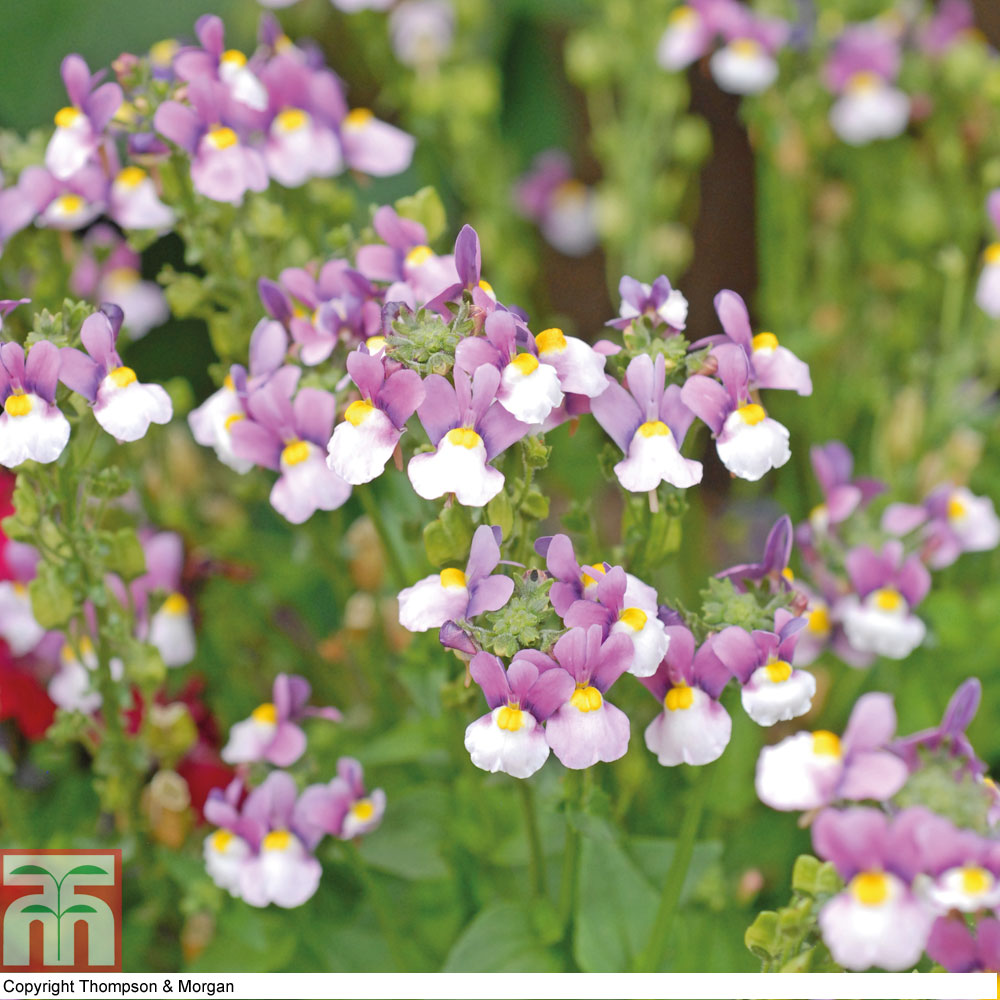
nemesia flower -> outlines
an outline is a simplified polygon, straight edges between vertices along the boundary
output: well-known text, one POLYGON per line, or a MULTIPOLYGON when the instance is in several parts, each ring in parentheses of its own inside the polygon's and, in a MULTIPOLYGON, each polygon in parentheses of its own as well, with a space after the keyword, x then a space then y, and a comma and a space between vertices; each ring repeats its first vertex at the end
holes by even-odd
POLYGON ((62 348, 59 380, 86 398, 92 405, 95 418, 102 427, 120 441, 131 442, 144 437, 151 423, 165 424, 172 418, 172 404, 165 390, 160 385, 140 383, 132 369, 124 365, 116 349, 116 342, 124 317, 120 308, 106 303, 99 311, 87 317, 81 329, 81 338, 87 353, 71 348, 62 348))
POLYGON ((643 316, 649 317, 657 325, 663 323, 674 333, 685 329, 688 312, 688 302, 679 290, 673 289, 668 278, 662 274, 651 285, 640 282, 628 276, 622 276, 619 285, 621 300, 619 317, 604 324, 624 330, 636 319, 643 316))
POLYGON ((962 39, 970 37, 975 30, 975 14, 971 4, 966 0, 942 0, 934 8, 930 17, 918 33, 918 44, 923 51, 932 56, 941 56, 962 39))
POLYGON ((345 160, 349 168, 374 177, 392 176, 409 168, 415 146, 415 139, 407 133, 375 117, 372 111, 366 108, 354 108, 340 121, 340 138, 345 160))
POLYGON ((230 434, 233 451, 239 457, 281 473, 270 494, 271 505, 292 524, 302 523, 318 510, 333 510, 343 505, 351 494, 351 486, 327 466, 325 449, 332 433, 337 399, 331 394, 317 388, 303 388, 291 399, 295 384, 288 379, 274 377, 248 394, 245 405, 247 417, 232 424, 230 434))
POLYGON ((111 185, 109 213, 116 223, 125 229, 165 231, 171 229, 175 221, 175 212, 160 200, 154 181, 140 166, 130 165, 119 171, 111 185))
POLYGON ((774 82, 778 74, 776 54, 789 38, 790 26, 783 19, 758 17, 742 6, 734 5, 732 10, 718 25, 726 43, 714 52, 709 61, 710 70, 717 85, 726 92, 740 95, 755 94, 764 90, 774 82))
POLYGON ((368 793, 364 787, 362 766, 355 758, 341 757, 337 763, 337 776, 325 785, 311 785, 304 790, 295 808, 295 822, 306 837, 308 843, 315 844, 325 832, 342 840, 351 840, 373 831, 380 825, 386 806, 386 795, 381 788, 368 793))
POLYGON ((830 731, 804 732, 798 733, 762 750, 757 763, 755 784, 760 800, 774 809, 807 811, 829 805, 838 799, 886 801, 898 792, 908 778, 909 770, 900 758, 886 749, 896 729, 896 716, 891 696, 874 692, 862 696, 855 704, 842 739, 830 731))
MULTIPOLYGON (((54 704, 65 711, 73 711, 90 714, 98 710, 103 702, 103 697, 93 679, 94 672, 99 669, 99 661, 90 640, 85 637, 74 643, 64 642, 61 652, 59 666, 48 682, 48 694, 54 704)), ((113 658, 109 665, 111 676, 116 681, 121 681, 124 675, 124 664, 119 658, 113 658)))
POLYGON ((651 614, 639 607, 626 606, 627 577, 622 567, 613 567, 597 581, 597 601, 585 599, 574 602, 562 617, 568 627, 588 627, 594 624, 602 625, 604 635, 625 634, 633 643, 633 653, 627 671, 640 679, 654 674, 668 649, 669 634, 655 611, 651 614))
MULTIPOLYGON (((991 318, 1000 318, 1000 241, 994 241, 987 246, 983 254, 983 268, 978 279, 975 295, 976 304, 991 318)), ((990 192, 987 201, 987 212, 996 232, 1000 234, 1000 188, 990 192)))
POLYGON ((611 762, 623 756, 628 746, 630 730, 628 717, 603 697, 611 686, 627 669, 633 654, 632 640, 620 632, 603 640, 602 626, 594 624, 588 628, 573 628, 563 635, 552 648, 552 658, 540 653, 521 652, 543 671, 558 666, 571 675, 576 684, 567 699, 547 720, 546 738, 550 747, 565 767, 576 769, 587 768, 599 761, 611 762))
POLYGON ((791 588, 791 573, 789 566, 793 542, 793 533, 791 521, 788 515, 783 515, 775 523, 770 530, 766 539, 763 558, 760 563, 742 564, 731 567, 716 574, 717 579, 730 579, 738 592, 746 592, 746 582, 767 582, 772 592, 784 592, 791 588))
POLYGON ((753 335, 746 304, 741 296, 731 290, 723 290, 715 296, 714 307, 725 332, 725 338, 717 335, 695 342, 691 347, 696 349, 704 345, 731 342, 743 348, 749 363, 751 389, 767 388, 792 390, 803 396, 812 394, 812 385, 808 366, 786 348, 780 345, 776 336, 768 331, 753 335))
POLYGON ((831 125, 840 138, 852 145, 862 145, 874 140, 892 138, 904 132, 910 116, 910 99, 893 85, 899 71, 901 57, 898 40, 878 20, 849 26, 841 36, 825 67, 826 84, 838 98, 829 112, 831 125))
POLYGON ((562 253, 572 256, 582 256, 592 250, 598 240, 597 215, 597 200, 594 190, 574 177, 569 157, 560 150, 548 150, 536 155, 528 172, 518 179, 513 192, 515 204, 520 214, 538 224, 546 241, 562 253))
POLYGON ((992 500, 987 496, 977 497, 966 488, 945 483, 934 489, 919 506, 899 503, 889 505, 883 514, 882 528, 892 534, 905 535, 919 527, 923 541, 922 556, 930 568, 941 569, 953 564, 960 554, 967 552, 988 551, 1000 544, 1000 523, 992 500))
POLYGON ((943 966, 946 971, 960 973, 978 971, 994 971, 1000 968, 1000 921, 994 917, 980 917, 976 924, 974 935, 960 914, 939 917, 934 923, 926 943, 926 952, 933 961, 943 966))
POLYGON ((639 355, 630 362, 627 371, 628 390, 609 378, 606 392, 592 400, 591 408, 596 420, 626 454, 626 458, 613 467, 620 483, 630 492, 646 492, 656 489, 664 481, 679 488, 687 488, 701 482, 702 463, 682 457, 679 450, 694 416, 682 401, 680 388, 673 384, 665 387, 665 358, 659 353, 655 361, 647 355, 639 355))
POLYGON ((79 55, 71 54, 62 59, 61 74, 72 105, 59 109, 55 117, 56 128, 46 148, 45 165, 57 180, 66 181, 97 156, 104 132, 122 103, 123 97, 121 88, 115 83, 98 84, 104 74, 103 70, 92 76, 86 62, 79 55))
POLYGON ((544 422, 552 411, 562 403, 563 397, 558 374, 555 368, 541 361, 531 349, 518 351, 518 324, 512 313, 504 311, 495 311, 486 318, 484 325, 485 337, 466 337, 457 345, 455 353, 455 368, 472 376, 482 365, 491 365, 500 372, 500 383, 496 391, 497 401, 514 417, 525 424, 536 425, 544 422))
POLYGON ((36 648, 45 636, 45 631, 35 619, 27 584, 35 577, 38 552, 29 545, 8 541, 4 548, 4 559, 10 568, 12 578, 0 580, 0 639, 4 640, 15 657, 22 656, 36 648))
POLYGON ((560 328, 548 328, 536 335, 534 339, 539 362, 553 367, 558 377, 560 387, 564 393, 582 395, 592 399, 602 394, 608 385, 604 372, 606 357, 578 338, 566 336, 560 328))
POLYGON ((454 370, 454 388, 443 376, 431 374, 424 380, 425 398, 417 409, 418 417, 436 450, 432 453, 417 454, 408 462, 407 472, 414 489, 424 499, 435 499, 453 492, 459 503, 468 506, 483 507, 502 490, 505 476, 488 462, 527 433, 530 428, 512 416, 495 398, 500 385, 500 373, 491 365, 479 367, 471 379, 461 370, 454 370))
POLYGON ((263 703, 253 710, 249 718, 233 725, 227 743, 221 752, 222 759, 229 764, 252 763, 265 760, 278 767, 287 767, 295 763, 306 750, 306 737, 298 722, 309 717, 318 717, 333 721, 341 721, 341 713, 334 707, 313 708, 308 706, 312 686, 303 677, 281 673, 275 678, 271 702, 263 703))
POLYGON ((700 59, 710 48, 715 32, 715 25, 709 14, 711 7, 706 3, 693 2, 676 7, 671 11, 668 24, 657 45, 657 62, 663 68, 670 71, 683 69, 700 59))
POLYGON ((710 427, 716 440, 716 447, 721 461, 732 474, 751 481, 757 481, 772 468, 779 468, 790 459, 789 432, 785 427, 768 416, 763 406, 751 400, 749 388, 749 363, 743 349, 733 344, 722 344, 713 350, 722 384, 704 375, 692 375, 681 389, 681 401, 710 427))
POLYGON ((847 639, 855 649, 897 659, 906 658, 923 640, 927 631, 924 623, 910 612, 925 597, 930 587, 930 575, 916 554, 904 560, 902 543, 894 540, 886 543, 880 554, 866 546, 855 548, 846 555, 845 564, 854 592, 840 601, 836 610, 843 623, 847 639))
POLYGON ((451 48, 454 32, 455 13, 451 3, 446 0, 401 0, 390 13, 388 26, 391 45, 397 58, 401 63, 418 69, 435 66, 443 60, 451 48))
POLYGON ((536 772, 548 758, 550 750, 542 724, 571 697, 575 689, 574 679, 562 668, 546 663, 541 671, 528 650, 515 655, 506 673, 499 658, 483 651, 474 656, 470 665, 471 676, 481 688, 491 711, 466 728, 465 745, 475 766, 491 772, 502 771, 518 778, 525 778, 536 772))
POLYGON ((347 370, 362 396, 348 406, 342 422, 336 427, 328 444, 327 465, 349 484, 357 485, 369 482, 381 474, 397 446, 407 422, 424 398, 425 390, 419 375, 412 370, 400 369, 387 376, 384 360, 373 358, 365 351, 354 351, 349 354, 346 361, 347 370))
POLYGON ((726 665, 742 686, 741 701, 746 712, 758 725, 769 726, 801 716, 810 709, 817 682, 812 674, 792 667, 797 632, 806 625, 803 619, 793 617, 786 609, 779 609, 775 616, 775 632, 755 630, 751 633, 737 626, 730 626, 710 638, 712 652, 726 665))
POLYGON ((474 534, 465 571, 452 567, 427 577, 399 592, 399 623, 411 632, 421 632, 442 626, 447 622, 469 619, 488 611, 497 611, 506 604, 514 590, 514 579, 498 573, 490 575, 500 561, 501 529, 496 526, 480 525, 474 534))
POLYGON ((864 506, 874 497, 885 490, 885 485, 878 480, 862 478, 852 479, 853 467, 853 457, 847 447, 840 441, 831 441, 823 445, 812 446, 810 456, 813 471, 823 493, 823 502, 810 510, 807 537, 802 540, 811 543, 814 536, 826 534, 830 528, 843 522, 853 513, 864 506))
POLYGON ((60 366, 59 350, 50 341, 38 341, 30 348, 27 355, 19 344, 7 343, 0 345, 0 401, 4 409, 0 416, 0 464, 12 468, 27 460, 50 463, 57 459, 67 444, 70 434, 70 423, 54 404, 60 366))
POLYGON ((912 773, 922 766, 921 751, 936 753, 942 751, 960 763, 962 768, 977 776, 983 776, 987 769, 986 764, 980 760, 966 734, 966 730, 974 717, 979 706, 982 690, 978 678, 969 678, 958 687, 948 703, 940 725, 896 740, 890 747, 907 765, 912 773))
POLYGON ((666 626, 669 643, 664 660, 652 676, 641 678, 641 682, 663 706, 663 710, 646 728, 644 737, 647 748, 656 755, 660 765, 673 766, 681 764, 704 765, 719 758, 729 743, 732 725, 731 718, 718 699, 732 674, 713 652, 709 643, 703 644, 696 653, 694 635, 684 626, 666 626))
POLYGON ((25 209, 18 221, 25 225, 33 219, 39 227, 70 231, 80 229, 92 222, 106 209, 109 192, 109 181, 102 167, 95 164, 87 164, 65 180, 60 180, 43 167, 27 167, 19 176, 16 191, 34 211, 29 212, 25 209))
POLYGON ((923 871, 924 853, 920 848, 952 830, 951 824, 921 807, 907 808, 891 819, 877 809, 854 807, 840 811, 825 809, 812 826, 813 847, 821 858, 832 862, 848 886, 821 907, 818 919, 823 938, 837 964, 856 972, 876 965, 892 972, 911 968, 920 958, 934 919, 934 912, 913 890, 913 880, 923 871))

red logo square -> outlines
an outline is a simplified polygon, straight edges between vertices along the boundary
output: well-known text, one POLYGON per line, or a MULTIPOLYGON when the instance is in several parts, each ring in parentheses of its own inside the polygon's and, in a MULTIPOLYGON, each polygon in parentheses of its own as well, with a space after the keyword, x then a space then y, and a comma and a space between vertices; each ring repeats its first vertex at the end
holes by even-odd
POLYGON ((121 972, 122 862, 121 849, 63 850, 34 850, 0 849, 0 972, 121 972))

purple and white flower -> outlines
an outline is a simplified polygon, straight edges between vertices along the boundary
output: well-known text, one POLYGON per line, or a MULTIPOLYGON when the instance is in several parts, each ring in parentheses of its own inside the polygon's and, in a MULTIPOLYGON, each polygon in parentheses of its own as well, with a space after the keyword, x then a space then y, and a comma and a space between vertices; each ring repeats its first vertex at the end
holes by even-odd
POLYGON ((60 367, 60 352, 50 341, 39 341, 30 348, 27 355, 19 344, 7 343, 0 345, 0 402, 3 408, 0 418, 0 464, 12 469, 27 460, 50 463, 57 459, 67 444, 70 434, 70 423, 54 403, 60 367))
POLYGON ((628 328, 634 320, 644 316, 650 318, 655 325, 665 324, 669 332, 676 333, 685 330, 688 312, 688 301, 680 291, 672 288, 670 281, 665 275, 659 276, 650 286, 626 275, 621 278, 619 288, 621 300, 619 317, 604 324, 623 330, 628 328))

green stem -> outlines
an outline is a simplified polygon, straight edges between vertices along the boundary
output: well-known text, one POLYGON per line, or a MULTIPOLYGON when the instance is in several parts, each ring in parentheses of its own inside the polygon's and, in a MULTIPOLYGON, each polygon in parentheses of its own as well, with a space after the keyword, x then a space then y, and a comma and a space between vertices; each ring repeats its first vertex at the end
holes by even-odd
POLYGON ((682 890, 693 855, 711 776, 707 767, 702 767, 694 777, 670 867, 665 880, 655 921, 646 946, 636 958, 634 972, 657 972, 662 965, 682 890))
POLYGON ((563 931, 563 940, 568 942, 571 934, 577 876, 578 861, 580 846, 580 833, 571 818, 570 811, 582 804, 584 771, 572 770, 566 776, 567 792, 566 838, 564 848, 559 901, 559 918, 563 931))
POLYGON ((385 939, 392 962, 397 970, 405 970, 407 966, 402 940, 395 924, 390 918, 386 900, 359 850, 353 841, 343 841, 349 862, 360 877, 367 897, 375 913, 378 924, 385 939))
POLYGON ((367 515, 374 525, 386 557, 395 585, 401 588, 408 585, 408 575, 400 557, 400 555, 377 502, 371 490, 367 488, 360 488, 355 490, 367 515))
POLYGON ((532 787, 527 780, 518 780, 517 783, 520 794, 523 809, 529 849, 530 867, 533 890, 537 897, 542 898, 546 896, 546 883, 544 861, 544 856, 535 807, 532 787))

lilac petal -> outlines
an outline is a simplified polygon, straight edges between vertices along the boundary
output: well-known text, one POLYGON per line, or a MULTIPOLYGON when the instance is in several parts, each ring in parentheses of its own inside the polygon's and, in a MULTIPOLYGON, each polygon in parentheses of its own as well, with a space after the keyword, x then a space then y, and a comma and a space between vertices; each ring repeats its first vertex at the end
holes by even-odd
MULTIPOLYGON (((546 720, 570 698, 575 688, 575 681, 566 671, 557 666, 541 673, 525 694, 523 704, 539 722, 546 720)), ((515 657, 515 662, 524 657, 515 657)))
POLYGON ((507 670, 507 681, 514 699, 520 703, 525 697, 527 692, 539 677, 539 670, 531 660, 525 657, 515 657, 507 670))
MULTIPOLYGON (((23 348, 19 344, 8 342, 0 345, 0 361, 11 381, 25 388, 28 381, 26 373, 25 358, 23 348)), ((49 344, 50 348, 54 346, 49 344)))
POLYGON ((987 212, 996 229, 1000 232, 1000 188, 990 193, 987 200, 987 212))
POLYGON ((748 352, 752 350, 752 341, 753 337, 747 307, 742 297, 732 290, 724 290, 715 295, 714 306, 724 330, 730 339, 748 352))
POLYGON ((113 343, 116 342, 124 321, 124 313, 121 307, 112 302, 102 302, 99 307, 99 312, 103 314, 107 319, 111 329, 113 343))
POLYGON ((683 445, 684 440, 694 418, 694 414, 684 403, 681 397, 681 387, 675 384, 671 384, 664 389, 659 408, 659 417, 670 429, 675 439, 678 449, 683 445))
POLYGON ((293 439, 296 435, 292 405, 288 395, 282 391, 285 386, 273 379, 270 382, 250 393, 245 402, 247 413, 257 422, 275 433, 285 441, 293 439))
POLYGON ((243 420, 235 422, 230 431, 230 441, 234 454, 255 464, 276 471, 280 470, 280 456, 282 448, 282 441, 272 430, 252 420, 243 420))
POLYGON ((184 545, 181 536, 174 532, 165 531, 157 533, 150 538, 143 541, 143 547, 147 569, 145 575, 136 583, 142 583, 146 590, 154 590, 158 589, 174 591, 179 589, 185 560, 184 545))
POLYGON ((739 626, 730 626, 708 639, 711 646, 711 652, 725 665, 741 684, 746 684, 753 672, 760 663, 760 653, 753 637, 739 626))
POLYGON ((924 506, 901 503, 896 502, 889 505, 883 513, 881 524, 882 530, 896 536, 903 536, 914 530, 926 521, 928 517, 928 511, 924 506))
POLYGON ((417 372, 402 368, 389 376, 378 395, 378 403, 397 429, 402 430, 406 423, 424 400, 426 392, 423 381, 417 372))
POLYGON ((307 742, 305 734, 300 727, 291 722, 284 722, 279 724, 272 740, 265 753, 265 758, 271 763, 279 767, 287 767, 296 762, 306 750, 307 742))
POLYGON ((622 301, 632 306, 638 314, 643 308, 646 296, 641 283, 636 279, 626 275, 621 278, 619 284, 619 294, 622 301))
POLYGON ((303 439, 311 441, 325 448, 331 436, 336 413, 336 396, 323 390, 309 387, 299 390, 293 404, 296 428, 303 439))
POLYGON ((439 641, 444 648, 455 649, 473 656, 480 650, 466 632, 453 621, 443 623, 439 631, 439 641))
POLYGON ((103 377, 103 372, 100 366, 84 353, 76 349, 67 347, 60 350, 60 361, 59 378, 67 387, 83 396, 91 402, 96 400, 98 387, 103 377))
POLYGON ((465 573, 467 581, 471 583, 487 576, 497 565, 501 559, 500 544, 503 536, 499 526, 480 525, 474 534, 465 573))
POLYGON ((212 55, 217 57, 221 55, 224 49, 224 24, 219 16, 212 14, 206 14, 199 17, 195 24, 195 32, 204 49, 212 55))
POLYGON ((461 419, 456 393, 450 382, 442 376, 433 373, 424 378, 425 398, 417 408, 418 417, 432 443, 436 445, 450 429, 459 426, 461 419))
POLYGON ((355 258, 358 270, 367 278, 374 281, 394 281, 400 276, 399 259, 397 251, 391 246, 385 246, 378 244, 371 244, 358 248, 355 258))
POLYGON ((638 428, 643 422, 644 414, 632 394, 612 378, 608 377, 608 385, 604 392, 591 400, 591 412, 599 424, 624 453, 628 453, 630 444, 638 428))
POLYGON ((117 83, 109 82, 97 88, 87 99, 84 106, 85 111, 95 132, 102 133, 115 115, 123 101, 123 93, 121 88, 117 83))
POLYGON ((517 328, 516 320, 510 312, 498 310, 490 314, 487 318, 484 325, 484 332, 487 340, 502 356, 513 357, 516 352, 517 328))
MULTIPOLYGON (((488 460, 503 452, 514 443, 527 435, 531 430, 530 426, 518 420, 499 403, 494 403, 478 422, 477 427, 485 445, 488 460)), ((487 369, 480 369, 480 373, 487 369)), ((495 372, 497 369, 488 369, 495 372)))
POLYGON ((835 486, 849 481, 853 470, 853 458, 848 448, 841 441, 831 441, 824 445, 811 447, 810 455, 814 473, 824 493, 828 494, 835 486))
POLYGON ((303 677, 281 673, 274 680, 272 697, 279 720, 287 720, 299 717, 309 700, 311 689, 309 682, 303 677))
POLYGON ((385 370, 383 362, 360 350, 356 350, 348 354, 346 361, 346 368, 364 398, 374 401, 382 387, 385 380, 385 370))
POLYGON ((81 328, 81 339, 87 351, 95 361, 102 365, 110 366, 109 362, 115 354, 115 342, 110 322, 102 312, 96 312, 87 317, 81 328))
POLYGON ((265 310, 271 317, 281 323, 286 323, 291 319, 293 312, 290 300, 284 291, 278 283, 262 276, 258 281, 258 293, 265 310))
POLYGON ((242 811, 244 818, 264 823, 265 829, 286 827, 290 820, 297 796, 297 789, 293 778, 284 771, 273 772, 255 789, 249 794, 242 811))
POLYGON ((883 868, 890 839, 886 816, 879 810, 861 807, 853 807, 845 810, 824 809, 813 824, 812 835, 814 850, 824 860, 831 861, 844 879, 848 880, 860 871, 883 868))
POLYGON ((859 506, 863 499, 862 491, 854 484, 842 484, 833 487, 827 495, 826 500, 826 505, 830 523, 837 524, 843 522, 859 506))
POLYGON ((742 401, 749 398, 749 364, 746 353, 741 348, 734 344, 721 344, 712 352, 718 363, 718 374, 734 406, 739 406, 742 401))
POLYGON ((875 750, 886 746, 895 733, 897 722, 892 695, 876 692, 871 692, 860 697, 853 708, 842 739, 842 750, 846 757, 855 752, 875 750))
MULTIPOLYGON (((604 694, 620 676, 628 670, 634 655, 634 647, 630 637, 622 632, 610 636, 601 644, 596 663, 591 672, 590 682, 604 694)), ((598 626, 591 626, 588 630, 588 639, 592 648, 595 636, 599 638, 603 634, 598 626)))
POLYGON ((587 632, 582 628, 573 628, 561 637, 553 646, 552 655, 561 667, 571 674, 578 683, 582 683, 585 675, 587 652, 587 632))
POLYGON ((332 706, 316 707, 310 707, 308 706, 304 708, 302 713, 304 717, 315 718, 319 718, 333 722, 339 722, 343 720, 343 714, 336 708, 332 706))
POLYGON ((871 799, 881 802, 885 802, 898 792, 905 783, 909 775, 909 770, 904 762, 892 753, 881 751, 864 751, 855 753, 847 763, 837 796, 851 800, 871 799))
POLYGON ((628 578, 623 568, 616 566, 609 570, 598 582, 597 593, 598 601, 605 607, 611 610, 616 616, 624 607, 624 598, 628 583, 628 578))
MULTIPOLYGON (((666 626, 665 631, 670 640, 664 659, 667 677, 671 683, 682 681, 690 685, 693 681, 693 664, 695 656, 695 639, 693 633, 684 625, 666 626)), ((725 681, 729 680, 730 674, 725 670, 725 681)), ((716 657, 716 663, 721 663, 716 657)))
POLYGON ((867 546, 859 546, 849 552, 845 558, 845 566, 852 585, 857 594, 862 597, 884 585, 890 573, 882 558, 867 546))
POLYGON ((281 323, 276 321, 261 320, 253 331, 249 346, 250 372, 255 375, 268 374, 277 370, 284 361, 288 348, 288 338, 281 323))
POLYGON ((470 665, 470 673, 473 679, 481 688, 490 709, 506 704, 511 694, 511 688, 500 661, 495 655, 485 652, 481 652, 472 658, 470 665))
POLYGON ((550 574, 559 580, 576 580, 580 573, 580 569, 571 540, 564 534, 559 534, 546 538, 539 538, 535 544, 535 551, 546 560, 546 565, 550 574))
POLYGON ((770 531, 766 542, 763 563, 765 572, 781 571, 787 567, 791 554, 793 542, 793 529, 790 517, 786 514, 777 521, 770 531))
POLYGON ((630 735, 629 718, 615 706, 606 701, 595 711, 581 712, 571 705, 565 705, 550 717, 546 726, 546 738, 553 751, 564 766, 575 769, 584 769, 599 761, 612 761, 620 758, 627 751, 630 735))
POLYGON ((931 585, 930 572, 916 554, 907 559, 896 576, 897 587, 906 600, 911 609, 920 603, 928 593, 931 585))
POLYGON ((472 586, 466 617, 471 618, 488 611, 497 611, 506 605, 514 590, 514 582, 512 578, 497 574, 481 580, 478 584, 472 586))
POLYGON ((995 970, 1000 968, 1000 920, 990 917, 980 919, 977 926, 978 944, 978 950, 981 968, 995 970))
POLYGON ((565 626, 572 628, 589 628, 593 625, 598 625, 604 630, 608 630, 614 621, 615 615, 611 610, 598 602, 587 599, 573 600, 560 615, 565 626))
POLYGON ((942 721, 941 728, 942 733, 953 736, 964 733, 977 711, 980 702, 982 689, 979 679, 974 677, 965 681, 956 691, 949 702, 942 721))
POLYGON ((477 371, 481 366, 499 366, 501 362, 500 356, 494 346, 482 337, 476 336, 465 337, 457 346, 455 353, 455 364, 456 368, 471 375, 477 371))
POLYGON ((464 225, 456 240, 454 253, 456 270, 462 283, 466 288, 471 288, 479 283, 481 271, 481 255, 479 238, 475 230, 470 225, 464 225))
POLYGON ((346 757, 340 757, 337 763, 338 776, 347 784, 355 797, 364 796, 363 769, 361 764, 356 758, 346 757))
POLYGON ((688 378, 681 390, 681 401, 717 435, 721 433, 727 417, 733 408, 728 394, 724 388, 715 380, 703 375, 694 375, 688 378))
POLYGON ((715 653, 711 644, 705 642, 694 655, 691 670, 692 681, 708 694, 712 699, 717 699, 732 677, 732 673, 726 665, 715 653))
POLYGON ((68 95, 72 104, 81 108, 85 102, 91 88, 91 76, 88 65, 79 54, 69 54, 62 61, 60 71, 68 95))
POLYGON ((404 250, 411 247, 425 244, 427 240, 427 234, 423 225, 416 221, 399 215, 391 206, 382 206, 375 213, 373 220, 373 227, 381 239, 390 247, 399 250, 404 250))
MULTIPOLYGON (((971 972, 978 968, 977 955, 977 942, 961 916, 942 916, 937 918, 929 934, 925 948, 927 954, 932 960, 945 968, 948 972, 959 973, 971 972)), ((978 927, 980 936, 985 921, 981 921, 978 927)))
POLYGON ((474 422, 478 424, 495 399, 500 383, 500 372, 491 366, 482 366, 473 373, 471 385, 471 397, 468 405, 472 413, 474 422))
POLYGON ((190 153, 195 152, 202 127, 200 120, 192 109, 175 101, 166 101, 156 110, 153 121, 156 131, 175 144, 190 153))
POLYGON ((626 373, 627 386, 639 407, 645 421, 651 418, 651 411, 659 408, 654 406, 658 399, 657 389, 662 392, 663 379, 660 371, 659 387, 656 384, 656 367, 662 367, 662 354, 658 356, 656 366, 650 355, 642 354, 634 358, 628 366, 626 373))

